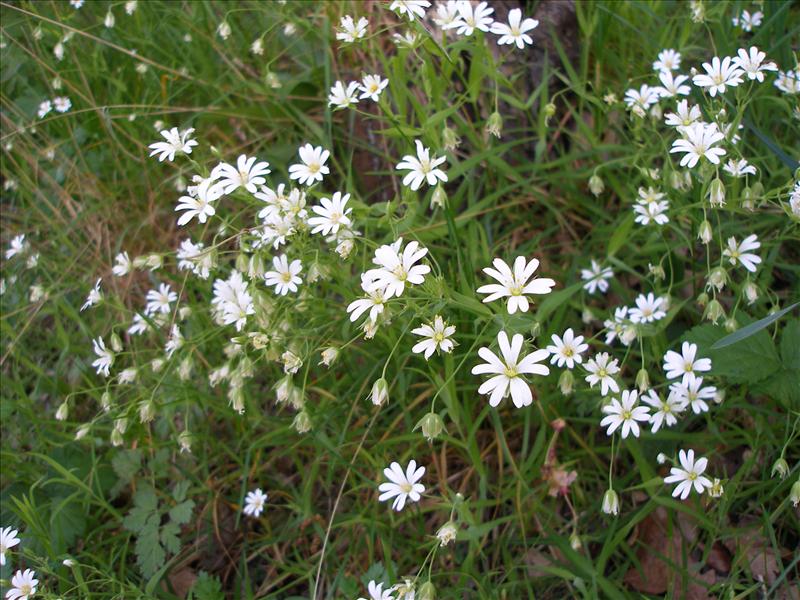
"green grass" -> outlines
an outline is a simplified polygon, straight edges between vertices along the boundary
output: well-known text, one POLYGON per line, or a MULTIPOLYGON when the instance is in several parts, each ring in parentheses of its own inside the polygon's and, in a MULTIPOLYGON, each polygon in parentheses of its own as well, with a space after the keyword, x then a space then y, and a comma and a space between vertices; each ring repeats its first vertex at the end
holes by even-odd
POLYGON ((415 25, 425 42, 414 50, 396 50, 390 35, 408 28, 381 3, 142 2, 130 17, 120 4, 88 2, 77 12, 66 2, 2 3, 2 177, 18 182, 2 198, 2 242, 24 232, 40 259, 32 270, 18 257, 3 262, 2 347, 0 526, 15 525, 24 538, 0 573, 7 581, 18 567, 36 569, 42 598, 184 598, 196 576, 193 599, 242 598, 357 598, 371 579, 433 581, 439 598, 686 598, 693 583, 718 598, 788 597, 798 581, 800 519, 788 496, 798 477, 800 417, 797 310, 728 349, 709 350, 725 330, 709 325, 697 300, 729 237, 760 236, 759 299, 751 306, 743 299, 744 270, 730 268, 731 284, 715 296, 738 327, 800 299, 800 235, 786 204, 797 166, 797 101, 771 84, 747 85, 703 104, 745 125, 737 151, 758 167, 756 211, 744 209, 745 181, 724 176, 728 205, 710 209, 706 192, 714 170, 700 170, 690 191, 667 186, 679 162, 668 154, 675 133, 602 98, 654 80, 651 64, 664 47, 683 52, 682 71, 754 43, 785 71, 796 65, 800 12, 789 3, 766 1, 764 23, 750 35, 733 28, 730 19, 749 3, 706 3, 707 22, 694 24, 684 2, 577 2, 576 51, 541 19, 533 50, 493 52, 473 38, 446 39, 415 25), (176 181, 245 153, 271 162, 270 183, 286 182, 299 145, 308 142, 331 149, 331 176, 308 193, 309 206, 336 189, 349 192, 360 237, 349 260, 343 261, 315 236, 299 235, 289 254, 330 273, 299 296, 278 297, 258 286, 259 316, 245 330, 269 332, 269 346, 248 349, 231 364, 253 363, 243 385, 244 415, 232 411, 227 385, 208 386, 208 373, 224 363, 233 328, 216 326, 208 312, 213 279, 226 277, 241 253, 231 236, 253 225, 261 203, 241 191, 217 202, 217 216, 206 225, 175 226, 176 181), (657 433, 613 443, 599 426, 601 396, 584 384, 581 370, 571 396, 559 392, 559 369, 533 381, 535 405, 517 410, 507 398, 496 410, 476 391, 481 379, 470 374, 480 346, 493 345, 498 330, 527 334, 528 346, 543 347, 569 326, 585 334, 594 352, 609 351, 620 359, 622 388, 630 388, 643 365, 663 394, 662 355, 692 338, 714 359, 713 384, 725 391, 725 402, 657 433), (389 307, 393 319, 368 341, 344 313, 376 248, 401 236, 427 246, 432 275, 389 307), (488 281, 481 271, 496 255, 510 261, 518 254, 541 259, 539 273, 558 282, 553 294, 538 299, 529 313, 508 315, 501 303, 482 304, 474 290, 488 281), (147 365, 164 354, 167 329, 136 338, 124 333, 147 291, 167 281, 193 313, 181 327, 187 344, 156 374, 147 365), (445 125, 463 140, 447 157, 446 208, 429 209, 433 189, 403 189, 393 168, 419 138, 441 156, 445 125), (629 348, 603 345, 602 319, 648 290, 672 297, 670 315, 629 348), (709 472, 724 481, 724 496, 672 500, 657 454, 674 456, 683 447, 710 458, 709 472), (376 498, 386 465, 413 459, 426 466, 424 500, 395 514, 376 498), (325 104, 334 81, 359 79, 363 71, 391 79, 379 106, 361 101, 357 111, 332 112, 325 104), (457 327, 455 352, 425 360, 411 352, 411 330, 437 313, 457 327), (312 430, 300 435, 293 426, 296 410, 273 401, 286 348, 304 359, 294 384, 301 386, 312 430), (171 127, 194 127, 200 144, 190 156, 161 164, 148 156, 156 119, 171 127), (124 341, 112 373, 131 365, 141 369, 137 384, 124 386, 94 374, 91 339, 114 333, 124 341), (218 267, 207 282, 177 270, 173 252, 185 237, 217 245, 218 267), (660 185, 671 201, 670 222, 661 229, 633 224, 631 210, 639 186, 660 185), (115 254, 124 250, 133 256, 163 253, 166 267, 118 278, 110 274, 115 254), (608 296, 590 296, 581 290, 580 271, 595 257, 616 272, 608 296), (369 36, 361 45, 345 47, 335 40, 334 27, 343 13, 370 18, 369 36), (130 512, 152 500, 161 514, 191 499, 191 518, 154 517, 153 526, 131 525, 130 512), (244 495, 257 486, 270 493, 266 510, 258 521, 241 515, 244 495), (431 410, 441 414, 447 431, 430 444, 414 426, 431 410), (549 496, 548 471, 557 466, 578 474, 566 495, 549 496), (59 94, 71 97, 71 111, 36 119, 38 103, 59 94), (600 512, 610 470, 623 505, 617 518, 600 512), (391 399, 377 410, 368 399, 372 384, 384 372, 391 399), (457 542, 438 549, 435 532, 452 517, 460 527, 457 542), (669 572, 667 588, 653 593, 629 580, 637 568, 652 581, 669 572), (83 313, 78 310, 98 276, 103 278, 104 303, 83 313), (695 239, 705 214, 715 230, 709 250, 695 239), (483 129, 497 107, 505 118, 501 139, 483 129), (344 347, 330 370, 317 364, 327 346, 344 347), (783 455, 791 471, 785 479, 771 476, 772 464, 783 455), (118 418, 128 418, 120 446, 109 443, 118 418), (64 61, 56 61, 52 46, 69 31, 64 61), (546 78, 531 80, 529 60, 543 61, 546 78), (140 405, 154 402, 156 419, 141 423, 140 405), (587 187, 596 172, 606 189, 596 198, 587 187), (226 41, 214 33, 223 17, 234 31, 226 41), (264 56, 252 56, 248 46, 263 33, 264 56), (42 285, 47 299, 29 301, 31 285, 42 285), (140 557, 160 558, 155 543, 168 551, 151 570, 140 557), (178 365, 190 356, 192 376, 179 378, 178 365), (191 452, 180 452, 179 435, 191 432, 191 452), (666 533, 648 540, 658 514, 666 533), (117 20, 112 30, 102 25, 110 5, 117 20), (54 419, 63 401, 70 403, 66 421, 54 419), (664 280, 650 275, 650 264, 664 268, 664 280), (77 428, 89 423, 88 435, 76 442, 77 428), (580 322, 587 308, 597 321, 580 322), (111 410, 100 408, 107 391, 111 410))

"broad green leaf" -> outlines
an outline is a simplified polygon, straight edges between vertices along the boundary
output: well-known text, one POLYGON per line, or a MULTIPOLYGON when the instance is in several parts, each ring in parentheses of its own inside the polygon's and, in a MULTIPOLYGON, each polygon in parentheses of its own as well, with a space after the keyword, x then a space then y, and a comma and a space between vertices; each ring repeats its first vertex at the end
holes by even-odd
POLYGON ((172 507, 169 511, 170 520, 179 525, 183 525, 189 522, 195 504, 193 500, 187 500, 172 507))
POLYGON ((720 349, 737 343, 751 336, 765 328, 796 307, 800 305, 800 301, 775 313, 764 318, 749 324, 717 341, 713 344, 712 349, 720 349))
POLYGON ((145 525, 138 534, 135 546, 135 551, 140 569, 145 578, 150 578, 163 564, 166 558, 165 552, 159 541, 159 531, 160 517, 157 513, 153 513, 148 519, 145 525))

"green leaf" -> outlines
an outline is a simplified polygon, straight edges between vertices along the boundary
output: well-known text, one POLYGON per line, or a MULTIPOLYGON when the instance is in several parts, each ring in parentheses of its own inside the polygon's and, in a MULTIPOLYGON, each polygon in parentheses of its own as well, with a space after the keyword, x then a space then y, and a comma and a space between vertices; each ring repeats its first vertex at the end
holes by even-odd
POLYGON ((171 522, 180 525, 186 524, 190 521, 193 509, 195 505, 194 500, 187 500, 172 507, 169 511, 169 515, 171 522))
POLYGON ((141 450, 137 449, 125 449, 118 452, 111 461, 114 472, 116 473, 123 485, 130 483, 140 468, 142 456, 141 450))
POLYGON ((185 500, 190 484, 188 480, 178 482, 173 489, 172 496, 175 501, 179 503, 185 500))
POLYGON ((782 363, 786 369, 800 370, 800 319, 793 319, 784 327, 782 334, 780 347, 782 363))
POLYGON ((204 571, 200 571, 196 580, 192 588, 189 596, 189 600, 224 600, 224 595, 222 589, 222 585, 218 577, 211 575, 204 571))
POLYGON ((634 223, 635 218, 633 213, 630 213, 616 229, 609 241, 608 248, 608 255, 613 256, 629 238, 630 231, 634 223))
POLYGON ((162 566, 166 558, 165 552, 159 541, 159 531, 160 517, 157 513, 153 513, 147 520, 146 524, 139 532, 135 546, 135 550, 137 562, 144 577, 149 579, 162 566))
POLYGON ((764 318, 749 324, 717 341, 712 347, 714 350, 726 347, 734 344, 751 336, 765 328, 796 307, 800 305, 800 301, 775 313, 764 318))
POLYGON ((537 320, 542 324, 548 316, 562 304, 568 301, 576 293, 582 288, 583 282, 579 281, 565 289, 550 294, 542 301, 536 314, 537 320))
POLYGON ((762 330, 751 336, 747 344, 740 344, 712 350, 713 345, 725 336, 726 332, 723 328, 708 323, 694 328, 687 333, 683 339, 698 344, 698 356, 710 358, 712 362, 711 375, 727 377, 731 383, 754 383, 760 381, 781 369, 782 365, 777 353, 774 343, 766 331, 762 330))
POLYGON ((170 522, 161 527, 160 538, 161 542, 168 553, 172 555, 177 554, 180 550, 181 544, 179 536, 180 532, 180 526, 174 522, 170 522))

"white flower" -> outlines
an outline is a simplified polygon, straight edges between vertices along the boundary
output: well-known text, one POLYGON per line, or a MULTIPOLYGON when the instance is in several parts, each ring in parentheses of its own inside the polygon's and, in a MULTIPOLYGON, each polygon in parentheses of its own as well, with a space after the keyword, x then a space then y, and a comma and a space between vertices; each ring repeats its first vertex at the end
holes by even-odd
POLYGON ((56 111, 60 113, 64 113, 70 110, 72 106, 70 99, 67 97, 60 96, 53 99, 53 105, 56 111))
POLYGON ((299 184, 311 185, 316 181, 322 181, 324 176, 330 172, 325 163, 330 155, 329 151, 325 150, 320 146, 314 147, 308 143, 299 148, 299 153, 302 163, 294 164, 289 167, 290 180, 298 180, 299 184))
POLYGON ((280 212, 282 204, 286 201, 287 197, 285 194, 285 184, 281 183, 275 190, 266 186, 262 186, 261 191, 254 194, 254 197, 266 203, 268 205, 258 213, 258 217, 265 220, 272 216, 276 215, 280 212))
POLYGON ((585 377, 585 381, 593 388, 599 382, 601 386, 601 393, 604 397, 610 392, 619 393, 619 387, 613 376, 620 371, 617 359, 610 360, 610 355, 605 352, 597 354, 594 358, 587 361, 585 367, 589 374, 585 377))
POLYGON ((628 107, 632 108, 638 106, 645 110, 659 101, 659 93, 658 88, 643 84, 638 91, 634 88, 628 89, 625 93, 624 101, 628 107))
POLYGON ((233 270, 228 280, 217 279, 213 285, 214 296, 211 303, 219 312, 222 317, 223 324, 235 324, 236 330, 240 332, 246 322, 247 316, 255 313, 252 297, 247 290, 247 286, 242 275, 238 271, 233 270))
POLYGON ((413 21, 415 17, 424 18, 426 9, 431 6, 430 0, 393 0, 389 8, 389 9, 402 15, 406 15, 409 21, 413 21))
POLYGON ((412 460, 408 463, 405 473, 398 462, 392 462, 389 468, 384 469, 384 474, 389 481, 381 484, 378 489, 381 493, 378 500, 382 502, 393 498, 392 508, 397 511, 401 511, 407 501, 418 502, 425 490, 425 486, 418 482, 425 473, 425 467, 421 466, 417 468, 416 460, 412 460))
POLYGON ((441 548, 448 545, 448 544, 456 539, 458 533, 458 529, 455 523, 448 521, 437 531, 436 535, 440 543, 441 548))
POLYGON ((132 383, 136 380, 137 372, 136 368, 130 367, 120 372, 118 379, 120 384, 128 384, 132 383))
POLYGON ((19 544, 20 540, 17 536, 19 531, 10 527, 6 527, 1 529, 0 530, 0 566, 5 566, 7 562, 6 553, 9 549, 19 544))
POLYGON ((487 2, 481 2, 474 6, 470 0, 458 0, 458 11, 459 15, 457 19, 448 25, 443 27, 443 29, 456 29, 456 33, 460 35, 471 36, 475 29, 485 32, 489 31, 493 22, 491 15, 495 10, 488 6, 487 2))
POLYGON ((188 238, 182 241, 176 253, 176 257, 178 260, 178 266, 179 270, 189 270, 198 276, 202 279, 207 279, 214 264, 213 254, 209 251, 204 251, 204 245, 201 241, 196 244, 188 238))
POLYGON ((275 293, 281 295, 287 295, 288 292, 297 292, 298 288, 297 285, 303 282, 299 274, 302 270, 302 265, 300 260, 296 259, 289 263, 285 253, 277 257, 273 257, 273 264, 274 270, 264 273, 264 279, 267 286, 275 286, 275 293))
POLYGON ((387 86, 390 80, 386 79, 383 79, 378 73, 373 75, 365 75, 359 87, 359 89, 362 93, 360 97, 362 100, 368 98, 375 102, 379 102, 379 97, 381 93, 387 86))
POLYGON ((536 364, 546 360, 549 354, 547 350, 541 348, 519 360, 519 355, 522 348, 523 338, 521 334, 513 335, 510 345, 506 331, 499 331, 497 338, 501 353, 502 359, 487 347, 480 347, 478 354, 487 363, 477 365, 471 370, 472 374, 492 374, 493 376, 482 384, 477 391, 481 394, 490 395, 489 402, 491 407, 496 407, 502 399, 510 394, 514 405, 519 408, 532 404, 532 393, 530 387, 520 376, 524 374, 549 375, 550 370, 546 365, 536 364))
POLYGON ((369 23, 367 19, 362 16, 356 23, 351 15, 344 15, 340 21, 340 28, 336 33, 336 39, 348 43, 352 43, 366 36, 367 27, 369 23))
POLYGON ((658 76, 663 86, 655 88, 659 96, 663 98, 668 98, 680 95, 689 95, 691 91, 690 85, 683 85, 689 78, 683 75, 678 75, 674 76, 670 71, 661 71, 658 76))
POLYGON ((670 393, 689 404, 695 414, 699 414, 703 412, 708 412, 709 408, 706 400, 713 400, 717 392, 717 388, 713 386, 702 387, 703 378, 691 374, 688 379, 679 383, 673 383, 670 387, 670 393))
POLYGON ((652 425, 651 432, 656 434, 663 425, 670 427, 677 423, 676 415, 680 415, 685 409, 688 403, 683 398, 677 395, 670 393, 666 401, 663 401, 660 397, 654 390, 650 389, 647 393, 641 396, 641 400, 647 404, 653 407, 655 412, 649 417, 649 423, 652 425))
POLYGON ((748 174, 755 175, 757 171, 755 166, 749 164, 744 158, 737 161, 733 159, 730 159, 723 168, 724 171, 735 177, 742 177, 748 174))
POLYGON ((236 167, 224 162, 216 166, 212 172, 212 178, 219 179, 218 185, 223 186, 225 194, 230 194, 241 186, 254 195, 257 191, 257 185, 263 185, 266 181, 264 175, 270 174, 269 163, 265 161, 258 161, 258 157, 248 157, 244 153, 237 158, 236 167))
POLYGON ((718 93, 723 94, 726 90, 726 86, 735 87, 742 83, 742 76, 744 73, 733 61, 732 57, 724 57, 721 62, 719 58, 715 56, 710 63, 703 63, 703 69, 707 72, 704 74, 698 74, 693 77, 693 85, 708 89, 709 94, 713 97, 718 93))
POLYGON ((287 215, 283 216, 276 213, 267 218, 264 226, 260 234, 260 239, 254 243, 254 247, 267 246, 272 245, 274 249, 286 243, 286 238, 295 233, 294 225, 294 221, 291 216, 287 215))
POLYGON ((588 344, 583 343, 585 337, 581 336, 575 336, 572 328, 568 328, 561 337, 555 334, 550 337, 554 345, 547 346, 547 350, 551 355, 550 363, 562 367, 566 366, 568 369, 572 369, 576 363, 581 364, 583 359, 581 354, 588 349, 588 344))
POLYGON ((254 40, 251 44, 250 48, 250 52, 254 55, 259 56, 263 55, 264 51, 263 40, 263 36, 254 40))
POLYGON ((11 588, 7 591, 5 596, 6 600, 27 600, 35 594, 39 582, 35 577, 35 572, 30 569, 25 569, 25 571, 17 570, 11 581, 11 588))
POLYGON ((5 253, 6 259, 9 259, 16 255, 24 254, 28 250, 28 246, 25 240, 25 234, 21 234, 16 236, 10 241, 9 246, 5 253))
POLYGON ((667 113, 665 120, 667 125, 680 128, 689 126, 698 121, 702 116, 700 108, 696 105, 688 106, 688 101, 684 99, 677 102, 677 113, 667 113))
POLYGON ((357 94, 359 87, 359 83, 355 81, 348 83, 346 88, 343 81, 336 81, 335 85, 330 89, 328 105, 333 105, 338 109, 344 109, 359 102, 357 94))
POLYGON ((514 314, 518 309, 522 312, 527 312, 529 308, 529 302, 525 294, 533 294, 542 295, 550 293, 556 284, 554 280, 547 278, 535 278, 530 280, 539 265, 539 260, 534 258, 529 262, 522 256, 517 256, 514 262, 513 271, 501 258, 495 258, 493 262, 494 268, 488 267, 483 269, 484 273, 497 280, 500 284, 490 284, 479 287, 476 293, 489 294, 482 302, 486 303, 491 302, 503 297, 508 297, 507 308, 509 314, 514 314))
POLYGON ((763 17, 763 13, 759 11, 754 12, 752 15, 747 10, 743 10, 740 17, 732 17, 732 23, 734 27, 739 26, 744 31, 751 32, 753 28, 761 25, 763 17))
POLYGON ((141 314, 137 313, 133 316, 132 324, 127 331, 131 335, 140 335, 149 330, 151 326, 145 318, 141 314))
POLYGON ((451 352, 455 345, 451 337, 455 332, 456 326, 447 325, 441 316, 436 315, 433 322, 414 329, 410 333, 427 338, 412 346, 412 353, 423 353, 426 360, 438 349, 446 353, 451 352))
POLYGON ((104 19, 104 26, 109 29, 114 27, 115 25, 115 18, 111 10, 108 10, 108 11, 104 19))
POLYGON ((416 44, 420 38, 415 32, 408 30, 404 34, 394 33, 392 35, 393 40, 396 45, 400 47, 413 48, 416 44))
POLYGON ((157 290, 149 290, 146 296, 147 304, 145 310, 145 315, 151 315, 157 313, 166 314, 170 312, 172 302, 177 300, 177 293, 172 292, 170 284, 162 283, 157 290))
POLYGON ((126 14, 130 16, 134 13, 137 8, 138 4, 137 0, 128 0, 127 2, 126 0, 124 7, 126 14))
POLYGON ((231 33, 231 28, 227 21, 223 20, 218 26, 216 32, 223 40, 227 40, 231 33))
POLYGON ((587 282, 583 285, 583 289, 587 290, 589 294, 593 294, 599 289, 600 293, 605 293, 609 289, 609 284, 607 280, 613 278, 613 270, 609 267, 602 267, 596 260, 592 259, 590 269, 581 269, 581 279, 587 282))
POLYGON ((42 119, 43 118, 52 111, 52 104, 50 100, 45 100, 39 104, 38 108, 37 113, 38 118, 42 119))
POLYGON ((648 421, 650 417, 647 407, 640 406, 636 406, 638 393, 636 390, 622 390, 621 401, 613 397, 610 403, 602 408, 602 412, 607 415, 601 421, 600 426, 604 427, 608 426, 607 435, 612 435, 617 429, 621 427, 621 435, 624 440, 632 432, 635 438, 640 436, 640 429, 637 421, 648 421))
POLYGON ((521 9, 517 8, 509 11, 507 25, 498 21, 492 23, 490 31, 494 34, 501 36, 497 42, 498 45, 515 44, 519 49, 523 49, 526 44, 532 44, 534 40, 526 33, 536 28, 539 24, 538 20, 527 18, 523 20, 521 9))
POLYGON ((458 4, 457 0, 448 0, 445 2, 441 1, 437 3, 436 10, 436 15, 433 19, 434 23, 441 28, 444 28, 454 22, 458 17, 458 4))
POLYGON ((103 279, 97 279, 95 286, 91 289, 89 293, 85 302, 80 309, 80 313, 81 312, 90 307, 94 306, 102 301, 102 294, 100 289, 100 285, 103 279))
MULTIPOLYGON (((383 312, 385 303, 384 292, 381 288, 367 292, 367 297, 353 301, 348 306, 346 310, 350 315, 351 322, 355 322, 362 314, 369 310, 369 321, 375 322, 378 316, 383 312)), ((362 287, 363 287, 364 278, 362 274, 362 287)))
POLYGON ((683 384, 687 384, 691 378, 699 372, 711 370, 712 364, 710 359, 706 358, 696 358, 697 349, 697 345, 689 342, 683 342, 681 349, 681 354, 670 350, 665 354, 663 368, 668 379, 672 379, 681 378, 683 384))
POLYGON ((397 170, 410 170, 403 178, 403 185, 407 186, 413 191, 417 191, 421 186, 423 181, 427 181, 428 185, 432 186, 436 185, 438 181, 447 182, 448 178, 445 172, 436 168, 447 160, 445 156, 430 158, 430 149, 423 146, 420 140, 415 140, 417 156, 409 155, 405 155, 396 167, 397 170))
POLYGON ((665 225, 669 220, 666 212, 669 207, 669 203, 667 200, 658 202, 638 203, 634 205, 633 209, 636 216, 634 221, 644 226, 652 222, 658 225, 665 225))
POLYGON ((678 483, 672 493, 672 497, 676 497, 680 496, 681 500, 687 499, 693 487, 698 494, 702 494, 706 488, 710 488, 712 484, 710 480, 702 475, 706 469, 708 460, 705 458, 701 458, 695 461, 694 456, 694 450, 689 449, 687 453, 684 449, 679 451, 679 460, 682 467, 671 467, 669 476, 664 478, 665 483, 678 483))
POLYGON ((166 141, 158 141, 147 146, 152 150, 150 156, 161 154, 158 158, 159 162, 166 160, 173 161, 176 153, 181 152, 187 154, 191 154, 193 147, 199 145, 195 139, 188 138, 195 130, 191 128, 181 131, 176 127, 171 128, 173 129, 160 131, 160 134, 164 137, 166 141))
POLYGON ((393 586, 383 591, 383 583, 377 583, 373 580, 371 580, 368 585, 368 590, 369 598, 360 598, 357 600, 395 600, 392 594, 394 589, 393 586))
POLYGON ((719 164, 721 156, 726 154, 726 150, 713 145, 726 137, 716 126, 700 122, 696 122, 681 129, 682 138, 673 142, 670 153, 681 152, 685 153, 680 162, 681 166, 695 167, 702 156, 714 164, 719 164))
POLYGON ((752 234, 737 244, 735 237, 729 237, 727 241, 728 247, 723 251, 723 255, 729 258, 730 264, 735 265, 740 264, 751 273, 755 273, 757 269, 757 265, 761 263, 762 259, 756 254, 749 251, 759 249, 761 244, 757 239, 756 235, 752 234))
POLYGON ((216 182, 210 177, 202 180, 197 186, 189 186, 190 195, 182 196, 179 199, 179 204, 175 207, 175 212, 182 211, 186 211, 179 218, 177 222, 178 226, 184 226, 196 217, 199 223, 205 223, 209 217, 215 215, 215 209, 211 203, 219 199, 224 194, 224 186, 222 182, 216 182))
POLYGON ((765 52, 759 51, 756 46, 751 46, 749 50, 741 49, 738 50, 738 56, 733 58, 734 64, 745 72, 750 80, 764 81, 764 71, 778 71, 777 65, 773 62, 762 63, 766 57, 765 52))
POLYGON ((336 234, 340 227, 346 228, 351 225, 351 221, 348 216, 353 209, 345 207, 350 195, 336 191, 331 198, 321 198, 320 202, 322 206, 313 206, 312 210, 317 216, 308 219, 308 225, 313 227, 311 234, 322 232, 322 235, 336 234))
POLYGON ((793 71, 790 70, 785 72, 779 71, 778 76, 774 84, 778 89, 786 94, 796 94, 800 93, 800 68, 793 71))
POLYGON ((653 71, 668 71, 677 70, 680 68, 681 54, 673 49, 665 49, 658 54, 657 60, 653 64, 653 71))
POLYGON ((630 309, 629 318, 634 323, 647 323, 656 321, 665 317, 666 313, 662 308, 664 301, 662 297, 657 297, 651 292, 646 295, 641 294, 635 299, 636 307, 630 309))
POLYGON ((265 503, 268 499, 268 495, 259 488, 255 489, 255 490, 248 492, 245 498, 245 505, 243 509, 244 514, 253 517, 258 517, 263 512, 265 503))
POLYGON ((79 9, 83 6, 84 2, 84 0, 70 0, 70 5, 77 10, 78 9, 79 9))
POLYGON ((120 277, 125 275, 131 271, 132 267, 131 261, 127 252, 121 252, 116 255, 115 260, 115 264, 112 269, 112 273, 116 276, 120 277))
POLYGON ((99 337, 93 340, 93 346, 94 352, 98 358, 92 362, 92 366, 96 368, 97 374, 102 374, 103 376, 108 377, 110 368, 113 364, 114 360, 114 353, 110 350, 106 348, 103 338, 99 337))
POLYGON ((385 298, 398 297, 404 292, 406 282, 415 285, 421 285, 424 281, 424 276, 430 272, 430 267, 426 265, 416 265, 428 252, 427 248, 420 247, 418 241, 410 241, 401 253, 402 237, 390 245, 383 245, 376 250, 373 262, 380 268, 368 270, 364 275, 367 285, 362 279, 362 287, 368 292, 382 288, 385 298))

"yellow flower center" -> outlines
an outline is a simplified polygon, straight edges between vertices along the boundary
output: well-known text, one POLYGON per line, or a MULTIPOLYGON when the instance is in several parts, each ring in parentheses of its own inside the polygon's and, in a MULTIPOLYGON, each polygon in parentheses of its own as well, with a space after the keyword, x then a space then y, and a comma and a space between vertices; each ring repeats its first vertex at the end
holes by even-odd
POLYGON ((287 283, 291 281, 292 276, 290 272, 285 272, 281 274, 281 276, 282 280, 287 283))
POLYGON ((504 370, 504 375, 509 378, 514 378, 518 376, 518 371, 516 370, 516 366, 507 366, 504 370))

